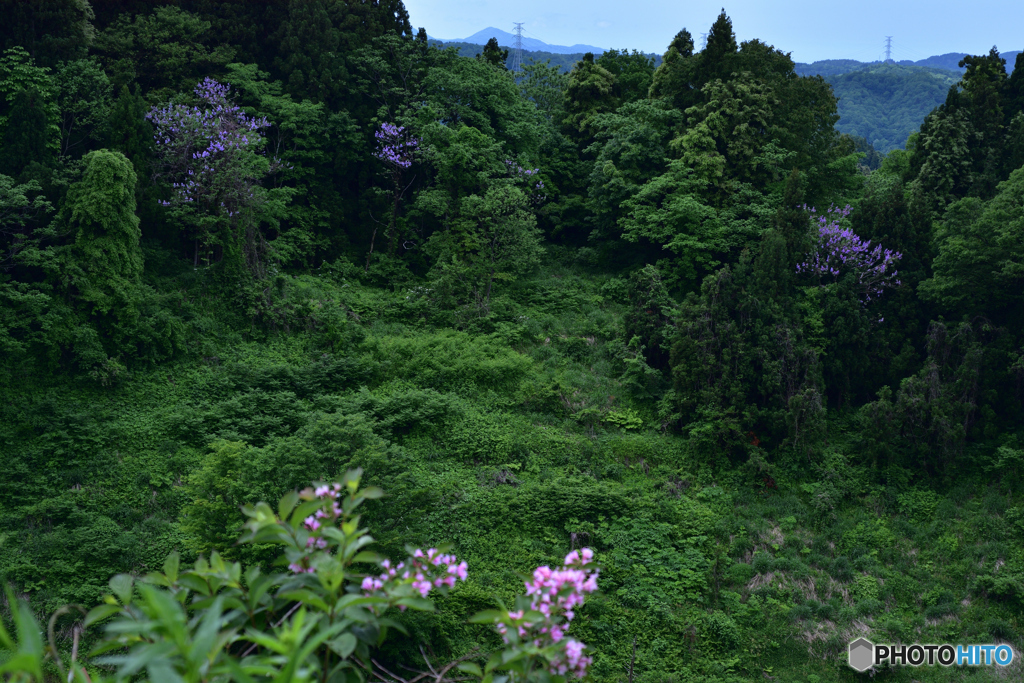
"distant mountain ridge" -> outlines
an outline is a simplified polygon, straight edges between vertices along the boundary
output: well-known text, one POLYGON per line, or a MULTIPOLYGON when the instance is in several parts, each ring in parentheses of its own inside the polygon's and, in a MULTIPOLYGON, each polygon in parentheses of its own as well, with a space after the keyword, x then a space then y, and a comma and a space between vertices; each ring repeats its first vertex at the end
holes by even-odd
MULTIPOLYGON (((849 59, 820 60, 812 63, 795 63, 795 72, 802 76, 820 75, 828 81, 838 99, 839 120, 836 125, 837 131, 862 138, 882 154, 904 147, 908 136, 919 129, 921 123, 930 111, 945 101, 950 86, 956 83, 965 71, 957 65, 968 53, 955 52, 932 56, 918 61, 902 60, 898 62, 865 62, 849 59)), ((564 72, 569 72, 587 51, 599 56, 605 49, 588 45, 560 46, 550 45, 536 39, 523 37, 523 64, 546 61, 564 72)), ((516 39, 511 33, 490 27, 459 41, 430 38, 431 42, 458 49, 460 54, 470 57, 480 54, 489 38, 494 37, 503 49, 509 49, 516 39)), ((1000 53, 1006 61, 1007 71, 1011 73, 1020 50, 1000 53)), ((661 62, 661 55, 651 53, 657 67, 661 62)), ((505 65, 511 69, 513 57, 511 50, 505 65)))
MULTIPOLYGON (((604 52, 606 48, 589 45, 579 44, 569 46, 551 45, 534 38, 522 37, 523 50, 545 52, 559 54, 583 54, 589 52, 599 55, 604 52)), ((515 44, 515 36, 508 32, 492 27, 488 27, 466 38, 448 39, 431 38, 444 43, 461 43, 485 45, 491 37, 496 38, 499 44, 507 47, 515 44)))
MULTIPOLYGON (((918 129, 928 113, 945 101, 950 87, 958 82, 965 70, 957 65, 967 53, 947 53, 916 61, 904 60, 897 62, 863 62, 848 59, 822 60, 810 64, 796 63, 795 72, 802 76, 819 75, 829 82, 835 95, 839 98, 837 130, 863 138, 879 152, 884 153, 904 147, 907 137, 918 129)), ((1007 71, 1011 73, 1020 50, 1000 53, 1006 61, 1007 71)))
MULTIPOLYGON (((799 75, 819 75, 826 77, 842 74, 885 63, 880 61, 870 62, 862 62, 850 59, 835 59, 831 60, 821 60, 811 63, 796 63, 795 70, 799 75)), ((944 69, 962 74, 966 69, 958 67, 959 61, 970 53, 951 52, 926 58, 918 61, 902 60, 894 63, 901 66, 911 66, 944 69)), ((1016 58, 1022 51, 1018 50, 999 53, 1006 61, 1007 73, 1011 73, 1014 67, 1016 58)))

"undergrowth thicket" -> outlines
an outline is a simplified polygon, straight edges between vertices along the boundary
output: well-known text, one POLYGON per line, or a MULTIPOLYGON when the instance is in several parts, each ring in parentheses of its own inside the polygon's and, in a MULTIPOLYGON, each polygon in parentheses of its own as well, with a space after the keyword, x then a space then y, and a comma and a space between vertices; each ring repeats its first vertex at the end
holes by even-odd
MULTIPOLYGON (((826 450, 811 459, 793 448, 766 467, 706 458, 686 438, 663 428, 663 407, 644 396, 644 376, 621 330, 630 305, 625 280, 589 272, 566 251, 553 250, 539 274, 508 288, 491 315, 454 330, 434 322, 445 314, 419 302, 416 287, 379 288, 330 274, 284 277, 278 306, 293 311, 291 329, 264 334, 234 331, 199 284, 182 292, 192 311, 193 342, 205 345, 201 354, 126 375, 107 387, 90 376, 10 389, 2 409, 3 462, 0 573, 20 588, 41 616, 67 603, 96 604, 113 574, 153 572, 173 550, 188 562, 217 548, 225 558, 254 564, 272 559, 265 547, 235 545, 244 518, 239 509, 360 466, 387 497, 370 503, 365 518, 384 556, 400 556, 407 544, 426 547, 449 541, 472 569, 468 580, 438 602, 439 612, 403 617, 414 639, 386 645, 393 660, 415 657, 413 642, 422 642, 439 658, 453 658, 480 644, 495 646, 493 634, 466 619, 522 591, 519 574, 555 562, 571 548, 593 547, 602 566, 600 592, 587 600, 570 632, 592 649, 594 680, 622 681, 631 661, 636 681, 742 680, 829 681, 853 679, 844 662, 847 641, 862 634, 884 642, 1020 642, 1024 523, 1013 448, 1001 476, 962 467, 935 487, 882 485, 858 452, 858 432, 850 414, 829 418, 826 450)), ((935 669, 928 680, 961 680, 965 672, 935 669)), ((892 672, 889 680, 909 680, 925 672, 892 672)), ((979 669, 969 679, 988 680, 979 669)))

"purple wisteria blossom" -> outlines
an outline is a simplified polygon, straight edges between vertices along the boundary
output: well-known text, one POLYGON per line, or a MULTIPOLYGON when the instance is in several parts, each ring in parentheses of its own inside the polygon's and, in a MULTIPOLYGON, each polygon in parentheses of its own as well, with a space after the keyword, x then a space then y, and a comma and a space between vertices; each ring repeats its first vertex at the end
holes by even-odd
POLYGON ((848 205, 841 209, 832 205, 825 214, 819 216, 816 209, 804 206, 809 212, 812 219, 818 223, 818 242, 806 261, 797 265, 797 273, 807 273, 821 277, 831 277, 834 283, 844 273, 853 272, 861 290, 862 301, 866 304, 880 296, 885 288, 900 285, 896 266, 902 254, 864 240, 848 229, 840 226, 840 221, 850 214, 852 208, 848 205))
POLYGON ((419 139, 407 134, 405 127, 386 122, 381 124, 379 129, 374 133, 378 146, 375 156, 390 166, 400 169, 407 169, 413 164, 413 157, 419 146, 419 139))
POLYGON ((524 178, 528 178, 540 172, 540 168, 530 169, 524 168, 518 163, 510 159, 506 159, 505 163, 513 177, 524 178))
POLYGON ((193 91, 199 103, 193 105, 173 104, 151 110, 147 117, 156 126, 155 140, 165 173, 170 178, 173 192, 170 200, 161 202, 166 206, 183 209, 196 225, 195 247, 197 264, 200 246, 208 246, 211 241, 210 227, 203 227, 212 216, 234 219, 244 210, 258 204, 262 199, 258 182, 277 164, 267 160, 263 153, 263 130, 271 125, 266 118, 250 116, 229 101, 229 86, 206 77, 193 91))
MULTIPOLYGON (((397 246, 397 221, 401 200, 405 193, 412 186, 415 176, 406 184, 405 173, 412 165, 419 148, 420 140, 409 133, 404 126, 383 122, 375 133, 377 148, 373 155, 385 164, 385 173, 391 184, 390 198, 391 202, 391 212, 386 228, 389 254, 394 254, 397 246)), ((377 228, 375 227, 371 235, 370 247, 367 257, 366 270, 368 270, 373 252, 377 228)))
POLYGON ((524 167, 517 162, 511 159, 506 159, 504 162, 510 175, 514 180, 522 182, 526 186, 527 192, 533 204, 539 204, 547 198, 540 193, 544 188, 544 182, 538 178, 535 181, 533 177, 541 172, 539 168, 530 169, 524 167))

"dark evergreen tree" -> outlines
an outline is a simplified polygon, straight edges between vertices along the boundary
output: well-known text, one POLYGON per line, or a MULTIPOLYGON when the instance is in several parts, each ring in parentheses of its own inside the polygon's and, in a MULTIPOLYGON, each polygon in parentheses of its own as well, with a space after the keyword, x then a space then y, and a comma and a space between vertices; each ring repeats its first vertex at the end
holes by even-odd
POLYGON ((477 55, 477 59, 482 59, 490 64, 503 69, 507 69, 506 64, 509 52, 508 49, 502 50, 499 45, 496 38, 492 37, 488 41, 481 54, 477 55))
POLYGON ((688 58, 692 56, 694 51, 694 41, 689 31, 685 27, 678 32, 669 45, 669 51, 674 49, 676 54, 683 58, 688 58))
POLYGON ((981 197, 992 197, 998 182, 1002 180, 1000 159, 1005 127, 1003 97, 1006 80, 1005 61, 994 46, 986 56, 967 56, 959 64, 967 69, 961 80, 960 106, 966 109, 976 137, 971 146, 972 150, 973 181, 970 194, 981 197))
POLYGON ((596 64, 606 69, 616 77, 616 97, 623 105, 642 99, 647 99, 655 70, 654 59, 635 50, 631 54, 626 50, 607 50, 596 60, 596 64))
POLYGON ((235 60, 235 50, 231 45, 215 43, 209 22, 174 5, 156 6, 150 14, 122 15, 96 37, 96 49, 111 76, 115 89, 134 81, 140 84, 145 94, 158 101, 168 100, 178 92, 190 90, 202 77, 219 75, 227 64, 235 60))
POLYGON ((146 238, 160 235, 171 239, 175 247, 179 231, 172 229, 163 230, 165 223, 157 203, 160 189, 153 182, 155 152, 153 142, 153 127, 145 117, 149 110, 136 84, 134 94, 124 85, 110 109, 109 132, 107 147, 121 153, 131 164, 138 180, 135 186, 136 204, 146 238))
POLYGON ((8 114, 0 151, 0 173, 12 176, 19 176, 29 165, 53 166, 53 125, 49 118, 46 102, 37 88, 29 88, 18 93, 8 114))
POLYGON ((708 32, 706 45, 702 51, 706 68, 715 69, 726 63, 730 55, 736 54, 738 48, 731 20, 723 9, 708 32))
POLYGON ((88 0, 0 0, 0 51, 17 45, 24 47, 38 64, 52 68, 62 61, 69 61, 85 57, 86 53, 94 38, 93 11, 88 0))
POLYGON ((694 80, 698 60, 693 55, 693 40, 688 30, 684 28, 674 38, 663 57, 662 63, 653 73, 650 91, 650 97, 666 99, 672 103, 675 108, 684 111, 695 103, 697 95, 694 80))
POLYGON ((592 53, 586 53, 570 74, 565 93, 565 109, 566 115, 564 122, 569 134, 578 140, 582 147, 586 147, 596 133, 594 117, 599 114, 614 111, 618 104, 615 94, 615 76, 605 68, 596 63, 592 53))
POLYGON ((1024 52, 1021 52, 1016 56, 1014 68, 1012 72, 1007 79, 1005 85, 1004 104, 1004 111, 1007 122, 1011 121, 1016 115, 1024 110, 1024 52))

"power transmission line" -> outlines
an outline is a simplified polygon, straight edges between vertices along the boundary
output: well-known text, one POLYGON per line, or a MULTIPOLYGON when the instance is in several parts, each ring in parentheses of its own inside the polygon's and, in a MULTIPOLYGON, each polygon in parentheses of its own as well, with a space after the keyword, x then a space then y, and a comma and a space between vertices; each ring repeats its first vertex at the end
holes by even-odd
POLYGON ((522 71, 522 36, 523 24, 526 22, 514 22, 515 32, 514 52, 512 61, 511 70, 514 74, 522 71))

